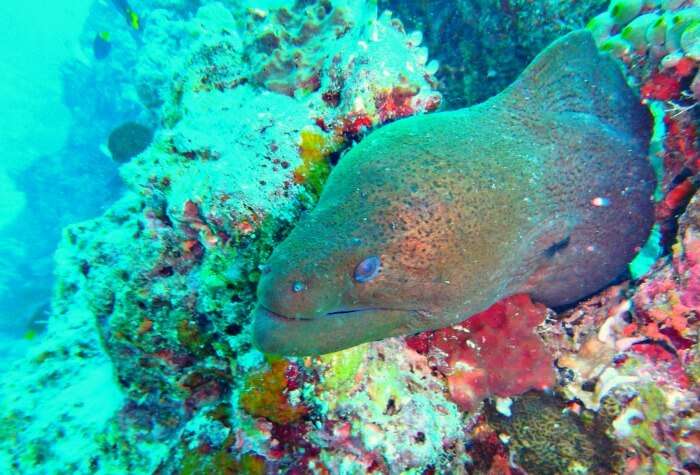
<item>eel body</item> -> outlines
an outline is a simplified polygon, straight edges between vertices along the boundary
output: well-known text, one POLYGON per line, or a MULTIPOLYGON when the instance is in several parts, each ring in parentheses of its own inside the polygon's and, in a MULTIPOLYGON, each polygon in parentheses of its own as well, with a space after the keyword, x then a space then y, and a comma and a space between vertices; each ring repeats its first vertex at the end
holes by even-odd
POLYGON ((288 355, 311 355, 331 352, 368 341, 450 326, 515 293, 526 293, 550 307, 572 303, 602 288, 620 275, 648 236, 653 220, 654 173, 646 158, 651 130, 650 114, 627 84, 613 60, 599 54, 589 33, 576 30, 545 48, 510 87, 482 104, 459 110, 412 117, 379 128, 350 150, 332 172, 316 207, 306 215, 271 255, 259 283, 254 330, 255 344, 266 352, 288 355))

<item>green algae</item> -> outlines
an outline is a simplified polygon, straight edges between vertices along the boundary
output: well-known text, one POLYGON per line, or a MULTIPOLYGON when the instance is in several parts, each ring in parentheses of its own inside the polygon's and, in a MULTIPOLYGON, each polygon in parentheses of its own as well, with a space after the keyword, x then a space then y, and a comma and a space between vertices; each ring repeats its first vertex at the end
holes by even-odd
POLYGON ((693 355, 691 360, 686 368, 686 372, 691 379, 697 384, 700 383, 700 344, 696 343, 692 349, 692 355, 693 355))
POLYGON ((661 419, 667 412, 667 408, 666 399, 662 390, 653 384, 649 384, 642 387, 639 392, 639 396, 645 408, 645 415, 648 420, 652 422, 655 422, 661 419))
POLYGON ((305 188, 315 200, 317 200, 323 189, 325 183, 330 174, 331 168, 327 160, 324 159, 323 161, 317 162, 310 166, 305 180, 303 184, 305 188))
POLYGON ((263 459, 257 455, 249 454, 243 455, 240 459, 236 459, 233 454, 225 448, 209 454, 203 454, 196 450, 188 450, 185 454, 181 463, 181 467, 179 475, 209 475, 213 474, 222 475, 263 475, 265 472, 265 464, 263 459))
POLYGON ((328 369, 324 373, 323 385, 326 390, 336 392, 340 395, 345 394, 354 386, 357 373, 367 353, 367 344, 363 344, 341 351, 324 355, 319 358, 323 363, 328 365, 328 369))
POLYGON ((238 252, 234 246, 226 245, 226 246, 214 248, 207 252, 200 268, 199 277, 203 285, 209 289, 217 289, 225 287, 236 281, 235 276, 230 275, 231 263, 235 262, 238 252))
POLYGON ((669 473, 664 469, 669 465, 660 452, 665 448, 659 441, 657 433, 656 425, 667 413, 667 406, 666 399, 662 390, 652 383, 648 383, 640 388, 638 394, 631 407, 643 414, 643 418, 635 424, 631 426, 631 440, 635 445, 640 446, 653 451, 652 457, 654 468, 654 473, 669 473))
POLYGON ((197 322, 191 320, 189 316, 184 316, 177 325, 177 334, 178 340, 183 347, 193 354, 200 358, 212 354, 213 350, 211 346, 213 336, 204 329, 199 326, 197 322))

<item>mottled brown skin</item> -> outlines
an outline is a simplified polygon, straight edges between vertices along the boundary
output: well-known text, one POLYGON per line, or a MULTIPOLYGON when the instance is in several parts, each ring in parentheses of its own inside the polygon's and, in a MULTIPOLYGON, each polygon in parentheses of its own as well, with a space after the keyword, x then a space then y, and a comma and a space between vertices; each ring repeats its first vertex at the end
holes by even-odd
POLYGON ((487 102, 470 108, 404 119, 373 132, 343 158, 331 174, 318 204, 274 251, 259 285, 254 328, 255 343, 264 351, 278 354, 307 355, 331 352, 368 341, 450 326, 514 293, 525 292, 551 307, 570 303, 596 291, 620 274, 648 235, 653 219, 652 194, 655 179, 646 157, 651 126, 648 113, 628 87, 612 60, 599 55, 589 33, 580 30, 560 39, 542 52, 512 86, 487 102), (374 279, 360 283, 353 278, 356 265, 369 256, 381 257, 381 271, 374 279), (303 283, 303 290, 294 292, 294 282, 303 283), (593 205, 599 197, 606 206, 593 205))

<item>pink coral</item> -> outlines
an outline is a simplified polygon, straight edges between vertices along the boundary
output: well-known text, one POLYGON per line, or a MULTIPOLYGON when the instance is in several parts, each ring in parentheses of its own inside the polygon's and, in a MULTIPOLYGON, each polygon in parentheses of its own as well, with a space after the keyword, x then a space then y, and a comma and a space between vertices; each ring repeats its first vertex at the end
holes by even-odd
POLYGON ((652 340, 665 342, 677 350, 684 350, 691 346, 693 339, 694 325, 697 321, 697 314, 700 310, 700 199, 696 196, 689 204, 686 212, 679 222, 678 243, 674 245, 671 263, 658 272, 653 277, 641 284, 634 298, 634 304, 641 321, 641 333, 652 340))

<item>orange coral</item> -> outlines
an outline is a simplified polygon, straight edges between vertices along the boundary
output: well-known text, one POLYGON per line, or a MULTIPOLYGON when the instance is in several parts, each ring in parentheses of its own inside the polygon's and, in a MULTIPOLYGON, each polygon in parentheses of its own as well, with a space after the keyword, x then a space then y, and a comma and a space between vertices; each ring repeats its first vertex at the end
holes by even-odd
POLYGON ((248 413, 257 417, 264 417, 275 423, 282 424, 287 424, 297 421, 309 411, 304 405, 295 406, 291 405, 286 394, 288 388, 287 373, 291 365, 287 360, 280 359, 271 362, 269 370, 251 375, 246 382, 246 389, 242 394, 240 400, 241 407, 248 413))

